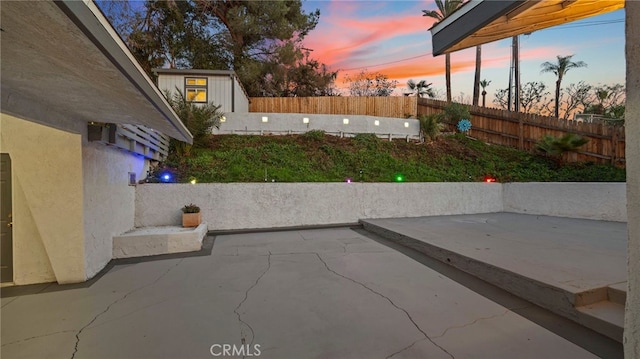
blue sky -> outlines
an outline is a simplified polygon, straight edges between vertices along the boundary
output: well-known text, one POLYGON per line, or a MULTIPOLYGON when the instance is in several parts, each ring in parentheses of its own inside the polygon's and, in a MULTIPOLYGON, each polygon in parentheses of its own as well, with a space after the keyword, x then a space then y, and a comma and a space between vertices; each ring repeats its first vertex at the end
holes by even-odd
MULTIPOLYGON (((435 9, 434 1, 304 1, 304 9, 309 12, 317 8, 321 11, 320 22, 304 41, 305 46, 314 50, 311 56, 330 66, 331 70, 339 70, 339 86, 345 74, 359 71, 364 68, 386 74, 391 78, 399 81, 398 92, 402 92, 408 79, 426 80, 444 94, 444 55, 434 58, 431 54, 431 36, 429 30, 434 20, 422 16, 422 9, 435 9)), ((587 62, 588 68, 570 70, 563 81, 564 86, 581 80, 593 85, 623 83, 625 79, 624 32, 624 9, 609 13, 535 32, 530 35, 520 37, 521 67, 521 82, 542 81, 552 90, 555 81, 554 74, 540 74, 540 64, 546 61, 555 61, 556 55, 575 55, 573 60, 587 62)), ((492 81, 488 89, 490 96, 498 89, 507 87, 510 63, 511 39, 491 43, 483 46, 482 78, 492 81)), ((452 92, 454 97, 471 97, 475 62, 475 49, 467 49, 452 54, 452 92)))

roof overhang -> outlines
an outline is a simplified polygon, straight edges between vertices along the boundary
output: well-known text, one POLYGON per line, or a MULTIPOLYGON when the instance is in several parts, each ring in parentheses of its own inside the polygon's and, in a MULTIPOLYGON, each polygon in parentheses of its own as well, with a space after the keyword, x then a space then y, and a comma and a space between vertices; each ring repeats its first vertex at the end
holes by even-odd
POLYGON ((170 106, 164 97, 127 48, 102 13, 92 1, 21 1, 1 2, 1 67, 2 111, 53 127, 69 130, 69 123, 98 122, 143 125, 180 140, 191 143, 192 136, 170 106))
POLYGON ((431 28, 433 52, 434 56, 464 49, 483 44, 577 20, 624 8, 624 0, 470 0, 450 16, 431 28))

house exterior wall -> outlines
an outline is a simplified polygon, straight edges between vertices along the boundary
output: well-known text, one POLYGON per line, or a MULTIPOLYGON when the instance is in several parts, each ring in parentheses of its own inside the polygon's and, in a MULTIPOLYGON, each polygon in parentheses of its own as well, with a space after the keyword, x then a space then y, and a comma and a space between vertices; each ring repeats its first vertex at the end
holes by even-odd
POLYGON ((235 77, 233 82, 234 90, 234 99, 235 97, 234 112, 245 113, 249 113, 249 99, 244 91, 244 90, 236 78, 235 77))
POLYGON ((116 148, 97 143, 85 142, 82 147, 84 216, 83 218, 84 230, 85 264, 87 278, 92 277, 105 267, 112 258, 113 246, 112 238, 134 228, 135 186, 128 186, 128 172, 134 172, 137 179, 145 178, 148 167, 148 160, 140 156, 132 154, 116 148))
POLYGON ((640 358, 640 71, 637 71, 640 67, 640 2, 629 0, 625 2, 626 34, 626 114, 625 132, 626 136, 627 203, 628 221, 628 281, 624 337, 624 344, 625 358, 640 358))
POLYGON ((163 74, 158 77, 157 83, 159 88, 163 94, 167 91, 173 94, 176 92, 176 87, 184 93, 185 89, 184 78, 186 76, 171 75, 167 75, 163 74))
POLYGON ((128 185, 128 172, 135 172, 138 179, 145 177, 149 162, 142 157, 103 144, 87 142, 86 125, 80 122, 64 131, 31 122, 2 113, 0 125, 0 152, 9 153, 12 160, 14 283, 20 285, 49 282, 70 283, 85 281, 99 272, 112 258, 112 238, 134 228, 135 187, 128 185))
POLYGON ((221 106, 220 110, 225 113, 238 112, 248 112, 249 104, 249 100, 237 79, 231 75, 217 75, 191 74, 174 74, 160 73, 158 76, 158 86, 163 92, 166 90, 175 93, 176 86, 181 91, 185 92, 185 77, 204 77, 208 78, 207 87, 207 96, 208 102, 221 106))
POLYGON ((232 87, 233 85, 231 76, 209 76, 208 86, 210 95, 209 97, 209 101, 216 105, 221 105, 220 111, 227 113, 233 112, 232 97, 232 87))
POLYGON ((86 280, 83 236, 83 199, 81 135, 55 129, 24 120, 5 114, 0 114, 0 151, 9 154, 12 162, 14 273, 14 283, 19 285, 46 282, 56 280, 60 283, 82 282, 86 280))

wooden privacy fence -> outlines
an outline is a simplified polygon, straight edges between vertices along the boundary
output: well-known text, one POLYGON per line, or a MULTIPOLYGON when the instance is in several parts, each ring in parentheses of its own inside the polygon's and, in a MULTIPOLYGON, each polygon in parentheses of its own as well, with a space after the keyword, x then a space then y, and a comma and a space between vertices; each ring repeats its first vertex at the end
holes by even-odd
MULTIPOLYGON (((493 144, 499 144, 530 151, 535 149, 537 142, 546 135, 557 137, 572 133, 585 137, 590 141, 582 147, 580 152, 569 156, 569 161, 589 161, 619 165, 625 165, 625 146, 624 127, 612 126, 599 123, 588 123, 562 120, 552 117, 521 113, 477 106, 468 106, 472 117, 471 136, 493 144)), ((448 102, 415 97, 311 97, 251 98, 250 112, 362 115, 403 118, 414 117, 442 112, 448 102)), ((448 124, 453 129, 456 124, 448 124)))
MULTIPOLYGON (((569 157, 569 161, 589 161, 624 165, 625 157, 625 146, 624 127, 614 126, 598 123, 588 123, 563 120, 552 117, 521 113, 477 106, 468 106, 471 116, 472 127, 469 135, 489 143, 505 145, 526 150, 534 150, 537 143, 544 135, 559 137, 571 132, 589 139, 589 142, 580 148, 580 152, 569 157)), ((421 98, 418 102, 417 113, 427 115, 442 112, 448 102, 421 98)), ((452 128, 457 124, 447 124, 452 128)))
POLYGON ((417 97, 348 97, 334 96, 332 97, 255 97, 250 99, 250 112, 287 113, 363 115, 386 117, 407 118, 411 117, 415 118, 417 109, 417 97))

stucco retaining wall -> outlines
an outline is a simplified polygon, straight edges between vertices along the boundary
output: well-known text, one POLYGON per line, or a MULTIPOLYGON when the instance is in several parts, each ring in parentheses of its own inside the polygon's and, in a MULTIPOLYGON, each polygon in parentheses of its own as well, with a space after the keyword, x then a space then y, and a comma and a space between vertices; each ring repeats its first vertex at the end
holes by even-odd
POLYGON ((151 184, 137 185, 135 227, 171 225, 178 225, 181 220, 181 207, 192 202, 202 208, 203 222, 209 223, 209 230, 224 230, 355 223, 360 219, 484 213, 504 211, 570 217, 622 221, 626 220, 625 183, 513 183, 509 184, 489 183, 235 183, 227 184, 214 183, 210 184, 151 184))
POLYGON ((150 184, 138 185, 136 193, 136 227, 180 224, 182 206, 191 202, 201 207, 203 215, 202 221, 209 224, 209 230, 264 228, 347 223, 356 223, 359 219, 389 217, 412 217, 445 214, 463 214, 497 212, 502 210, 501 186, 497 184, 475 183, 246 183, 214 184, 150 184))
POLYGON ((212 133, 219 134, 275 134, 275 135, 304 133, 313 130, 322 130, 329 134, 349 136, 361 133, 371 133, 383 138, 407 138, 416 140, 420 138, 420 128, 418 120, 358 115, 299 114, 295 113, 237 113, 227 113, 225 122, 221 123, 219 129, 214 129, 212 133), (304 117, 308 119, 308 124, 303 122, 304 117), (344 119, 349 119, 348 124, 344 124, 344 119), (263 117, 267 117, 267 122, 263 122, 263 117))
POLYGON ((503 184, 503 205, 504 211, 508 212, 565 217, 603 220, 623 222, 627 221, 626 200, 626 183, 575 183, 509 183, 503 184))

